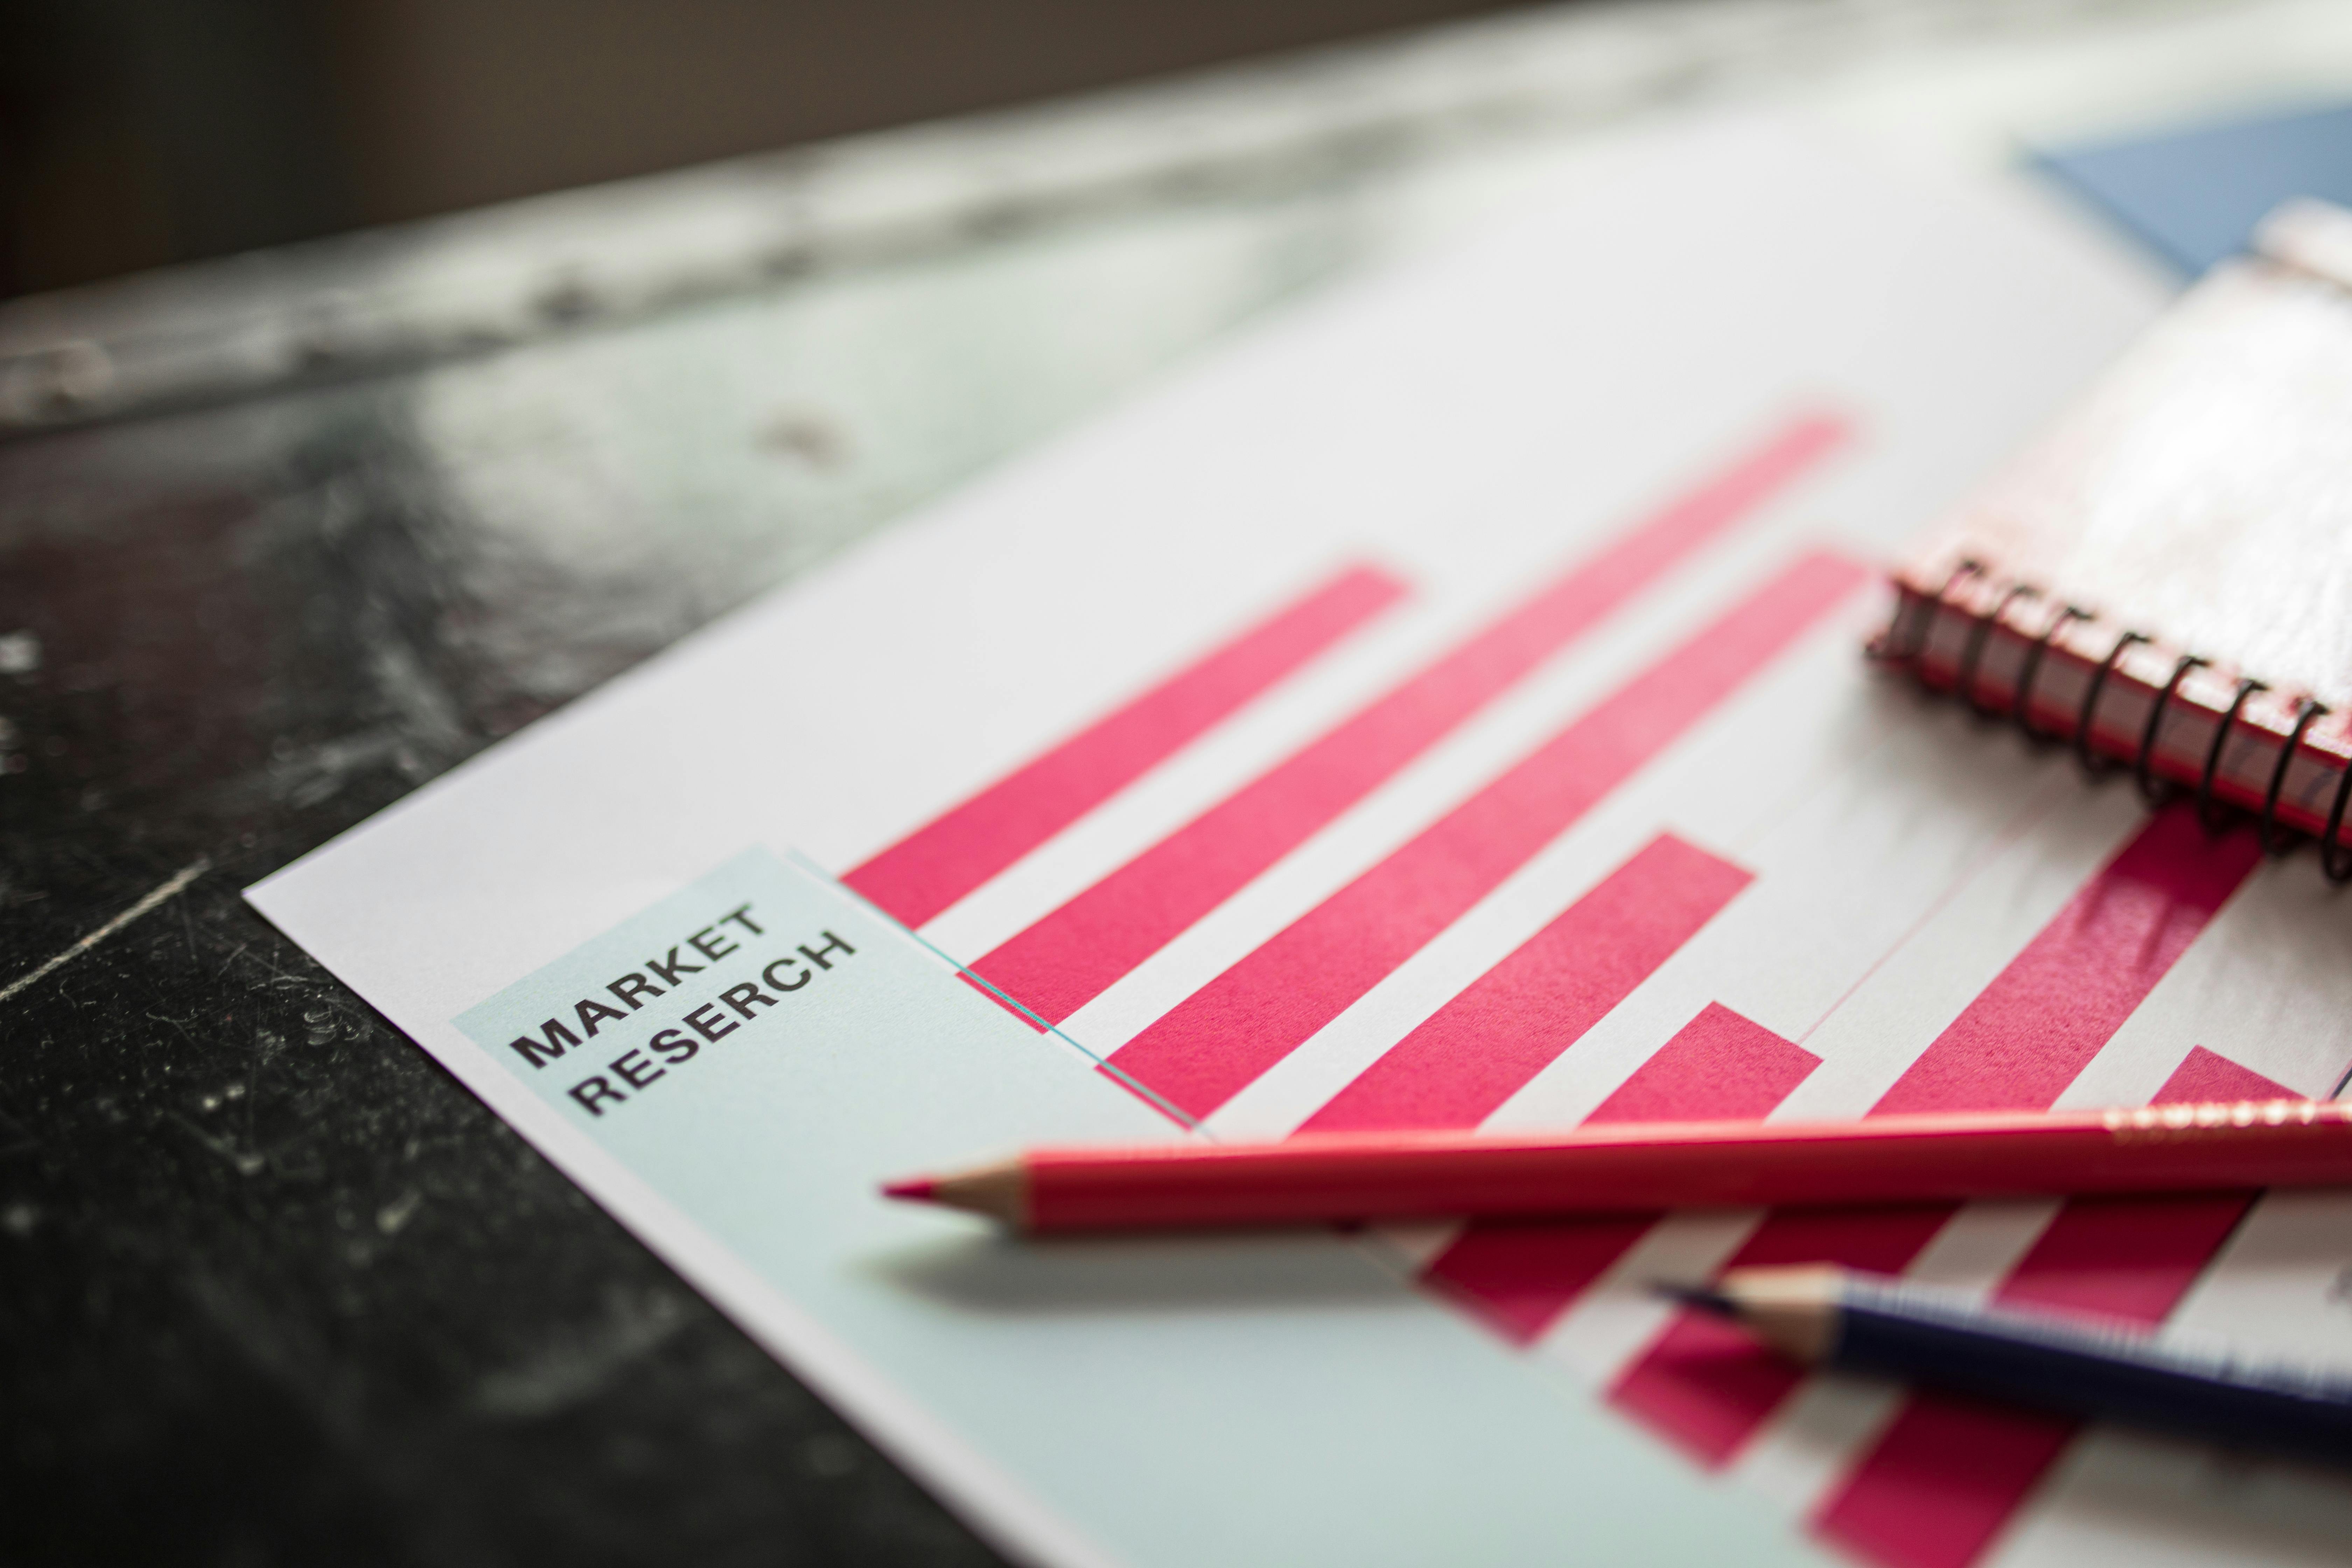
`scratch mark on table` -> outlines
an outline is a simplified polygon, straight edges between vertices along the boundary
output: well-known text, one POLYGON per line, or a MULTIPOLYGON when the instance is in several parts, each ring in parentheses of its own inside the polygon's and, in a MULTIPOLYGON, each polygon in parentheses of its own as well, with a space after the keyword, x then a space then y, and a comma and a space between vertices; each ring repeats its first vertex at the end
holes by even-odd
POLYGON ((184 890, 210 867, 209 858, 199 858, 109 921, 88 933, 39 965, 0 988, 0 1003, 4 1003, 116 934, 184 890))

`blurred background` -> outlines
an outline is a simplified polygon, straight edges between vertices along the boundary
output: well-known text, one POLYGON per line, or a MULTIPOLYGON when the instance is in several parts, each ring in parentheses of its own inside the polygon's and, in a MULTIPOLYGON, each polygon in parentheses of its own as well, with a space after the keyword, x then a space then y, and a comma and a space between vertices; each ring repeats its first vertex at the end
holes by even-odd
POLYGON ((1081 0, 18 0, 0 13, 0 298, 688 164, 1497 8, 1493 0, 1138 0, 1111 5, 1081 0))

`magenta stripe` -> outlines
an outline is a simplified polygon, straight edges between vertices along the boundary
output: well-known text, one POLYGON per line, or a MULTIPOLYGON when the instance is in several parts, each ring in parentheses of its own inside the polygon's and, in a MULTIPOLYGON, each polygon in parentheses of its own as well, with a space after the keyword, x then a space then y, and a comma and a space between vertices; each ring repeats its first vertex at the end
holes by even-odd
POLYGON ((1670 835, 1660 835, 1381 1057, 1303 1123, 1300 1131, 1475 1127, 1614 1008, 1753 879, 1750 873, 1670 835))
POLYGON ((1841 421, 1815 414, 1799 419, 1540 589, 1513 610, 1174 833, 980 959, 973 969, 1051 1022, 1061 1021, 1149 957, 1606 615, 1814 467, 1846 437, 1841 421))
POLYGON ((1875 1114, 2049 1107, 2135 1010, 2260 860, 2252 834, 2239 831, 2212 839, 2189 810, 2175 807, 2155 816, 1923 1053, 1873 1109, 1875 1114))
MULTIPOLYGON (((2260 851, 2250 830, 2209 837, 2189 806, 2177 805, 2154 816, 1964 1010, 1878 1102, 1872 1112, 2048 1107, 2129 1016, 2259 861, 2260 851)), ((1684 1312, 1616 1384, 1611 1398, 1712 1465, 1727 1462, 1801 1380, 1798 1372, 1717 1319, 1684 1312)), ((1950 1205, 1922 1205, 1834 1222, 1819 1214, 1778 1213, 1767 1218, 1727 1267, 1821 1261, 1891 1274, 1905 1269, 1955 1211, 1950 1205)))
MULTIPOLYGON (((1427 1267, 1423 1278, 1511 1342, 1529 1344, 1655 1223, 1647 1215, 1588 1220, 1474 1221, 1427 1267)), ((1586 1119, 1595 1122, 1766 1116, 1819 1065, 1818 1058, 1727 1008, 1710 1003, 1586 1119)))
POLYGON ((1374 567, 1357 565, 1343 571, 1072 737, 846 873, 842 881, 905 923, 918 927, 936 916, 1403 595, 1405 585, 1374 567))
POLYGON ((1766 1117, 1821 1064, 1819 1057, 1719 1003, 1709 1003, 1593 1111, 1588 1121, 1629 1122, 1766 1117))
POLYGON ((1611 695, 1490 784, 1159 1019, 1112 1056, 1113 1064, 1189 1115, 1206 1116, 1349 1005, 1621 784, 1684 734, 1868 578, 1864 568, 1832 554, 1815 552, 1801 559, 1611 695))
MULTIPOLYGON (((1816 1529, 1867 1559, 1899 1568, 1967 1568, 2010 1521, 2080 1427, 2071 1421, 1927 1394, 1913 1396, 1815 1515, 1816 1529)), ((1996 1295, 2005 1302, 2101 1314, 2147 1326, 2168 1317, 2250 1208, 2256 1194, 2225 1193, 2185 1197, 2081 1199, 2066 1205, 1996 1295)), ((2194 1049, 2157 1095, 2155 1103, 2293 1097, 2294 1091, 2200 1047, 2194 1049)))

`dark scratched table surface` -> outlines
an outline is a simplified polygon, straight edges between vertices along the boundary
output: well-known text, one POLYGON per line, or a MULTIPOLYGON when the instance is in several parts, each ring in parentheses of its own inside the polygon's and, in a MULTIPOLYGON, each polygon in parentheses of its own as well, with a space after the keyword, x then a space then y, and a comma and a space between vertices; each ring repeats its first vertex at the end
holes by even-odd
POLYGON ((2132 6, 1707 3, 1541 13, 1022 113, 896 133, 0 308, 0 1560, 11 1563, 982 1563, 995 1555, 361 1001, 241 903, 239 889, 573 696, 1007 454, 1034 444, 1275 300, 1539 193, 1583 135, 1664 103, 1966 39, 2016 44, 2132 6))

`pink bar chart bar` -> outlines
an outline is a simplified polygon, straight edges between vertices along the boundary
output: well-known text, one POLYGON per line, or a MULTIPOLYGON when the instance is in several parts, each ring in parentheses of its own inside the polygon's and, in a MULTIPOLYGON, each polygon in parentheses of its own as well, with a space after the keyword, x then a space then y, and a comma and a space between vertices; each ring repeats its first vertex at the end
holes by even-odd
POLYGON ((1405 585, 1373 567, 1356 565, 1341 573, 845 874, 842 881, 910 927, 929 921, 1402 597, 1405 585))
MULTIPOLYGON (((1889 1568, 1967 1568, 2011 1519, 2081 1425, 2061 1417, 1981 1405, 1931 1394, 1915 1394, 1814 1515, 1821 1533, 1889 1568)), ((2078 1199, 2065 1206, 1995 1295, 2006 1303, 2095 1313, 2150 1327, 2164 1321, 2235 1228, 2258 1194, 2224 1193, 2182 1198, 2078 1199)), ((2294 1090, 2198 1047, 2157 1095, 2155 1103, 2294 1097, 2294 1090)))
MULTIPOLYGON (((1423 1279, 1514 1344, 1531 1344, 1655 1222, 1643 1215, 1591 1220, 1472 1221, 1425 1268, 1423 1279)), ((1766 1116, 1820 1064, 1812 1054, 1718 1004, 1710 1004, 1656 1052, 1586 1119, 1593 1123, 1766 1116)))
POLYGON ((1846 438, 1843 422, 1820 414, 1796 418, 1630 529, 1598 553, 1575 563, 1514 608, 1234 794, 975 962, 972 970, 1050 1023, 1060 1022, 1151 955, 1605 616, 1813 469, 1846 438))
POLYGON ((1833 554, 1814 552, 1801 558, 1593 707, 1504 773, 1156 1021, 1112 1056, 1112 1064, 1189 1115, 1205 1117, 1353 1003, 1615 788, 1686 732, 1868 579, 1865 569, 1833 554))
POLYGON ((1300 1131, 1475 1127, 1584 1035, 1679 949, 1753 879, 1748 872, 1669 834, 1659 836, 1371 1064, 1305 1122, 1300 1131))
POLYGON ((2156 815, 1903 1075, 1873 1109, 1878 1114, 1943 1110, 2048 1108, 2120 1027, 2260 861, 2251 833, 2208 837, 2193 812, 2177 805, 2156 815))
MULTIPOLYGON (((1929 1047, 1873 1109, 1873 1113, 1938 1110, 2046 1109, 2131 1015, 2260 861, 2260 849, 2248 830, 2209 837, 2188 805, 2162 809, 2100 869, 1929 1047)), ((1727 1464, 1801 1380, 1801 1374, 1727 1324, 1687 1311, 1618 1380, 1612 1400, 1711 1465, 1727 1464)), ((1822 1261, 1887 1274, 1903 1270, 1955 1211, 1948 1205, 1852 1215, 1787 1212, 1769 1215, 1726 1267, 1822 1261)))

